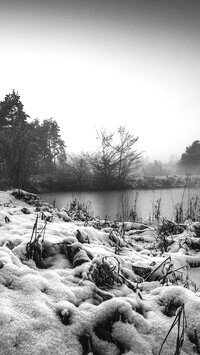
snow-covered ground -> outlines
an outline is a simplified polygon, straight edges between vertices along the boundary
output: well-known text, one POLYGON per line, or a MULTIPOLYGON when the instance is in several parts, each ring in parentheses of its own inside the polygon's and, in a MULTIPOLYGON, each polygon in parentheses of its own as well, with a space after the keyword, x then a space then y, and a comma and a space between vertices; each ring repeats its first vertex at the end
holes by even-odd
POLYGON ((161 253, 162 247, 158 234, 155 228, 130 222, 125 223, 125 235, 121 232, 122 224, 97 221, 83 221, 73 220, 66 211, 58 211, 46 205, 41 205, 32 199, 28 204, 15 198, 10 192, 0 192, 0 349, 0 355, 7 355, 65 355, 94 354, 101 355, 136 354, 154 355, 163 354, 175 354, 176 349, 181 348, 177 343, 183 341, 181 354, 200 354, 200 293, 198 289, 200 285, 200 258, 198 248, 199 239, 191 225, 180 233, 166 238, 169 245, 166 252, 161 253), (163 345, 162 344, 172 324, 177 321, 163 345))

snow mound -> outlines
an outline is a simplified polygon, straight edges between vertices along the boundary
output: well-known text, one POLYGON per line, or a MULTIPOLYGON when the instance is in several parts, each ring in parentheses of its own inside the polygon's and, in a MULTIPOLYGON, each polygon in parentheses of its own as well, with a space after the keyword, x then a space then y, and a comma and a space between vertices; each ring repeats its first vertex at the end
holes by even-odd
MULTIPOLYGON (((165 342, 163 342, 175 319, 180 313, 180 322, 184 314, 187 324, 185 328, 179 323, 184 338, 181 354, 197 354, 200 338, 200 295, 189 280, 191 270, 189 264, 192 257, 198 259, 198 252, 189 255, 180 251, 172 252, 171 247, 163 254, 153 251, 153 246, 157 241, 156 231, 139 224, 127 223, 124 237, 119 233, 121 226, 96 228, 97 221, 73 221, 69 215, 46 206, 45 212, 43 207, 19 201, 9 192, 0 192, 0 307, 0 354, 11 355, 69 354, 78 355, 84 354, 115 355, 123 354, 158 355, 160 350, 162 355, 174 354, 177 346, 178 322, 171 330, 165 342)), ((183 240, 184 232, 174 237, 175 240, 183 240)), ((39 201, 31 195, 30 200, 39 201)), ((22 195, 26 197, 26 191, 22 195)))

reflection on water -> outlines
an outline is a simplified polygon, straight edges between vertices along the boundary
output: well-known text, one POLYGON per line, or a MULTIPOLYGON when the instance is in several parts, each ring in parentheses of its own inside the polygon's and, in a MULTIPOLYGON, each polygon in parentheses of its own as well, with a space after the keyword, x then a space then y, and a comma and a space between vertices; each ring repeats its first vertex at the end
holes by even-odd
MULTIPOLYGON (((92 208, 94 212, 94 216, 99 216, 102 218, 109 215, 110 219, 115 219, 117 214, 122 214, 122 204, 125 211, 133 209, 137 191, 135 190, 129 190, 124 193, 121 191, 108 191, 86 192, 56 192, 41 195, 45 201, 53 203, 55 199, 55 205, 60 208, 68 206, 70 201, 75 197, 80 201, 86 203, 90 200, 92 208)), ((187 207, 189 198, 198 195, 200 198, 200 189, 194 188, 184 190, 183 188, 176 188, 178 189, 148 190, 138 190, 137 205, 137 215, 146 221, 153 212, 153 206, 157 200, 161 199, 161 215, 169 219, 173 219, 174 215, 174 206, 183 199, 185 207, 187 207)))

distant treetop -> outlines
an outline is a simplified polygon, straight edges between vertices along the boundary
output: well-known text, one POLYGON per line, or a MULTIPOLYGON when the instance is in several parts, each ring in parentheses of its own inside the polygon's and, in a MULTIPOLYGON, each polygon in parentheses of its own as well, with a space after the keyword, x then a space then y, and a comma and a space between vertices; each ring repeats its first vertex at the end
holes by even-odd
POLYGON ((184 153, 183 153, 179 162, 180 165, 187 167, 199 166, 200 164, 200 142, 199 140, 195 140, 190 146, 186 147, 186 149, 184 153))
POLYGON ((14 90, 10 93, 6 95, 4 100, 0 102, 0 126, 13 126, 13 125, 16 121, 19 122, 26 122, 29 116, 24 112, 23 107, 24 107, 20 99, 20 95, 14 90))

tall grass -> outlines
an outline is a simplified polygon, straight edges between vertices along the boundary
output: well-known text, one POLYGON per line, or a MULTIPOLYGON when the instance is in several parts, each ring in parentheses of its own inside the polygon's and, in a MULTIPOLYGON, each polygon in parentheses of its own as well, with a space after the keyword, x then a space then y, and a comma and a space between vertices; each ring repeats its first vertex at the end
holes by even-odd
POLYGON ((119 199, 118 208, 118 212, 116 216, 118 220, 123 222, 127 221, 131 221, 136 222, 140 220, 138 212, 138 197, 139 195, 137 190, 136 193, 132 208, 130 208, 131 204, 130 202, 129 193, 126 191, 122 191, 122 192, 119 199))
POLYGON ((191 180, 190 176, 187 176, 186 183, 184 187, 184 188, 181 201, 176 204, 174 210, 174 219, 176 223, 182 223, 186 220, 189 219, 193 221, 199 221, 200 219, 200 198, 198 195, 191 197, 190 193, 191 185, 191 180), (187 188, 188 190, 188 196, 186 202, 185 199, 185 195, 187 188))

